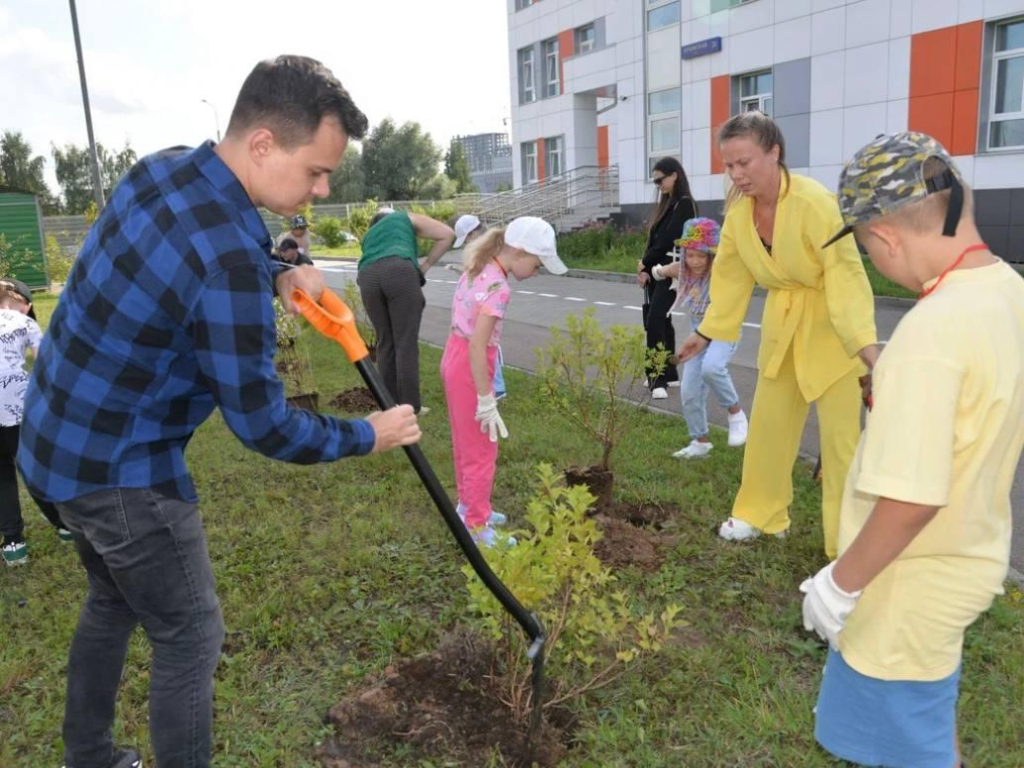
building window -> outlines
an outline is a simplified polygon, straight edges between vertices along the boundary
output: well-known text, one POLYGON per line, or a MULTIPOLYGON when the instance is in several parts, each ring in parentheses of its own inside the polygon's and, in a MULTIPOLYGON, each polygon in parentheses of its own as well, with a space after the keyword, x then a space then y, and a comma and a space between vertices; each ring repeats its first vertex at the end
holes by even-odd
POLYGON ((678 0, 651 10, 647 12, 648 33, 668 26, 680 22, 680 4, 678 0))
POLYGON ((648 113, 652 115, 670 112, 679 112, 681 104, 681 91, 678 87, 666 90, 650 93, 648 97, 648 113))
POLYGON ((523 10, 539 1, 540 0, 516 0, 515 9, 517 11, 523 10))
POLYGON ((525 142, 521 144, 522 168, 522 185, 538 182, 537 142, 525 142))
POLYGON ((773 78, 771 70, 738 76, 739 112, 760 111, 767 115, 771 116, 773 107, 772 88, 772 82, 773 78))
POLYGON ((681 158, 677 155, 667 155, 662 154, 650 157, 649 156, 648 167, 648 178, 652 178, 654 167, 660 159, 667 156, 669 157, 673 157, 681 163, 681 158))
POLYGON ((989 148, 1024 147, 1024 19, 1016 19, 996 25, 993 67, 992 71, 993 87, 991 102, 989 148))
POLYGON ((680 146, 680 120, 677 116, 665 119, 652 120, 650 125, 651 129, 650 136, 650 149, 652 153, 678 150, 680 146))
POLYGON ((563 141, 562 137, 545 138, 545 177, 549 178, 561 175, 564 171, 563 164, 563 141))
POLYGON ((712 13, 748 4, 756 0, 711 0, 710 11, 712 13))
POLYGON ((594 24, 589 24, 575 29, 575 51, 579 54, 588 53, 594 49, 596 42, 596 32, 594 24))
POLYGON ((545 77, 544 84, 544 98, 560 95, 558 38, 552 38, 543 42, 542 45, 545 77))
POLYGON ((521 85, 521 103, 530 103, 536 101, 535 78, 534 49, 530 47, 518 50, 518 63, 519 77, 521 85))

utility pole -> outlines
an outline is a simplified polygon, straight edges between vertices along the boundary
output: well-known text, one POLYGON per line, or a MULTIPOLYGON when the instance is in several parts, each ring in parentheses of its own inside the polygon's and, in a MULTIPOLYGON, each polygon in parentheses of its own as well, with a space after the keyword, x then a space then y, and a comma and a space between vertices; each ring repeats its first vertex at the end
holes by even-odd
POLYGON ((75 0, 69 0, 75 45, 76 49, 87 131, 94 189, 94 194, 98 211, 104 207, 104 193, 102 185, 92 124, 91 115, 82 49, 80 39, 75 0))
POLYGON ((219 117, 218 112, 214 104, 204 98, 201 102, 209 106, 213 111, 215 119, 215 126, 216 130, 217 142, 220 143, 221 141, 221 135, 219 125, 219 117))

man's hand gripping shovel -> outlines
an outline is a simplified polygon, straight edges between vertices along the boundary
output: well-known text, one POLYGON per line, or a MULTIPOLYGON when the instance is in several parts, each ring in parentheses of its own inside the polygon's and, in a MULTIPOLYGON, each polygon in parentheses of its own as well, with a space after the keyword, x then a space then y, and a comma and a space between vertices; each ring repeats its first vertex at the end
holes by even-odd
MULTIPOLYGON (((533 704, 529 734, 529 744, 534 744, 541 722, 545 633, 537 615, 527 611, 490 568, 456 511, 419 446, 412 445, 403 447, 420 479, 446 523, 467 560, 480 579, 508 613, 516 620, 531 641, 527 654, 532 664, 532 694, 533 704)), ((296 290, 292 295, 292 300, 313 327, 326 337, 339 343, 359 372, 381 409, 394 407, 395 403, 375 366, 370 362, 368 350, 358 332, 353 314, 344 302, 326 288, 317 304, 304 291, 296 290)))

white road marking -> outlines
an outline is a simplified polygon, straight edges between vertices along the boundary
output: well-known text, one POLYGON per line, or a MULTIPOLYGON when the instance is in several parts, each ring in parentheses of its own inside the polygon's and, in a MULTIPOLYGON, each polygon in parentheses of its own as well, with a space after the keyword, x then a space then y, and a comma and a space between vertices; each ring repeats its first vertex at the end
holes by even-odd
POLYGON ((623 308, 632 310, 641 311, 642 311, 642 308, 638 306, 628 305, 623 305, 623 308))
POLYGON ((761 325, 757 323, 744 322, 743 325, 745 327, 758 328, 758 330, 761 326, 761 325))
POLYGON ((597 305, 604 306, 614 307, 617 304, 611 302, 599 301, 594 301, 593 303, 597 305))
POLYGON ((576 297, 563 297, 568 301, 581 302, 586 301, 585 299, 576 297))
POLYGON ((530 295, 534 295, 535 293, 536 292, 526 290, 518 289, 517 288, 516 293, 521 294, 530 295))
POLYGON ((553 298, 558 298, 558 296, 554 294, 544 293, 539 293, 538 295, 542 297, 553 298))

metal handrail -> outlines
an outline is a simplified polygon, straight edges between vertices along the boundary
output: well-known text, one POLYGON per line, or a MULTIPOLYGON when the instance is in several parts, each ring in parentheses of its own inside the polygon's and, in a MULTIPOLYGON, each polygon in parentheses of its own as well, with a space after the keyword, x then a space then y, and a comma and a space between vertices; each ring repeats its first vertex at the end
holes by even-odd
POLYGON ((461 195, 456 198, 456 206, 461 213, 472 212, 487 224, 503 225, 514 218, 527 215, 538 216, 554 223, 567 216, 581 218, 605 216, 618 206, 618 167, 583 166, 510 191, 491 194, 473 194, 461 195))

